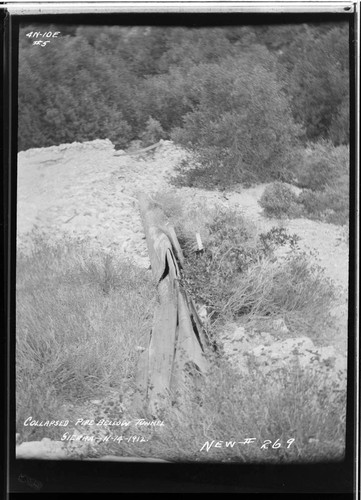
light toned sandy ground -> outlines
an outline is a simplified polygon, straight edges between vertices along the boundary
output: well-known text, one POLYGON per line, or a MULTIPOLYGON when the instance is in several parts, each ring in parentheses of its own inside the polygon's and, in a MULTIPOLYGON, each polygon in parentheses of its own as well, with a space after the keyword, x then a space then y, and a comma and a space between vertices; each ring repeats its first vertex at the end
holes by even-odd
MULTIPOLYGON (((65 233, 76 236, 90 236, 94 245, 104 248, 117 247, 126 252, 133 248, 132 243, 139 243, 139 249, 145 250, 146 246, 140 242, 143 235, 136 237, 142 230, 135 197, 138 191, 155 192, 169 187, 165 177, 185 154, 168 142, 158 149, 154 156, 143 158, 127 156, 115 156, 111 143, 107 141, 92 141, 94 142, 30 150, 18 154, 18 236, 19 244, 27 239, 23 237, 36 225, 55 239, 65 233)), ((304 219, 281 221, 288 229, 301 237, 303 245, 319 252, 320 263, 331 277, 345 289, 348 284, 348 245, 342 238, 342 228, 330 224, 304 219)), ((278 221, 265 219, 258 202, 266 185, 262 184, 239 192, 222 194, 191 188, 178 189, 186 203, 195 200, 218 200, 229 206, 236 206, 264 229, 277 225, 278 221)))

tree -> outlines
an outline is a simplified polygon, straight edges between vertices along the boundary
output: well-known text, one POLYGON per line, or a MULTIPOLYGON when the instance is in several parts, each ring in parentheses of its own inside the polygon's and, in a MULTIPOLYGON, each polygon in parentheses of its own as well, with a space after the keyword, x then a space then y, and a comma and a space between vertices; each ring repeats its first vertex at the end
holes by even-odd
MULTIPOLYGON (((314 31, 308 30, 302 41, 301 48, 297 52, 297 60, 290 74, 289 89, 291 97, 294 118, 305 127, 307 139, 316 141, 321 138, 330 138, 331 132, 337 143, 348 143, 348 126, 344 127, 349 120, 348 113, 349 92, 348 29, 347 25, 340 25, 318 37, 315 35, 314 31), (336 134, 336 129, 339 125, 343 127, 345 134, 336 134)), ((299 45, 299 40, 295 43, 299 45)))
MULTIPOLYGON (((131 125, 127 121, 125 115, 132 116, 129 106, 129 100, 124 104, 121 98, 123 90, 122 84, 126 78, 126 71, 121 79, 106 59, 100 57, 95 48, 81 36, 62 38, 60 43, 46 45, 39 58, 38 47, 28 46, 20 52, 19 77, 19 148, 39 147, 68 142, 108 138, 121 147, 127 143, 132 135, 131 125)), ((131 86, 123 85, 128 92, 131 86)))
POLYGON ((178 67, 186 70, 193 65, 208 62, 215 62, 234 54, 234 47, 227 38, 225 29, 208 27, 206 28, 175 28, 166 30, 166 43, 167 49, 163 54, 159 61, 159 67, 162 72, 168 72, 171 67, 178 67))
POLYGON ((187 77, 193 82, 193 93, 198 95, 199 104, 185 115, 183 127, 173 132, 173 136, 176 141, 194 151, 206 176, 211 176, 214 183, 224 184, 245 181, 280 179, 287 177, 291 152, 301 130, 293 121, 289 103, 274 72, 252 60, 252 53, 242 57, 229 59, 220 64, 204 64, 193 68, 187 77))

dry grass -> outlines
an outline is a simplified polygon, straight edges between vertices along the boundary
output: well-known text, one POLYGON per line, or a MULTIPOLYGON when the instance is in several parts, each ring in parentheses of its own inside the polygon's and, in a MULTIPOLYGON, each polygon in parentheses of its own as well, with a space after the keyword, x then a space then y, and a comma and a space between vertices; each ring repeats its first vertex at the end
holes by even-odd
MULTIPOLYGON (((345 446, 345 414, 346 402, 344 393, 335 394, 327 378, 317 379, 295 367, 282 369, 271 379, 256 369, 251 370, 251 376, 236 374, 224 359, 213 360, 209 373, 196 392, 185 392, 175 405, 169 405, 161 415, 165 425, 159 428, 138 430, 137 434, 144 437, 146 441, 142 443, 126 442, 127 437, 135 433, 134 427, 121 431, 110 427, 106 431, 112 436, 123 435, 123 441, 103 443, 91 449, 94 456, 114 455, 123 456, 156 457, 177 462, 267 462, 271 463, 333 461, 342 460, 345 446), (217 447, 213 446, 207 451, 207 446, 207 444, 221 442, 217 447), (249 444, 243 444, 246 438, 255 439, 249 444), (329 405, 332 396, 332 405, 325 412, 325 406, 329 405), (261 446, 270 443, 266 449, 261 446)), ((111 415, 118 420, 123 413, 113 406, 111 415)), ((152 420, 152 416, 144 412, 141 417, 152 420)))
MULTIPOLYGON (((65 431, 91 434, 95 429, 90 427, 75 427, 75 418, 95 418, 126 419, 132 417, 154 419, 145 410, 134 415, 131 408, 125 406, 123 396, 133 383, 138 356, 137 346, 142 344, 151 327, 155 296, 154 286, 148 274, 110 256, 89 253, 84 245, 64 241, 52 247, 42 238, 37 238, 31 255, 18 254, 17 279, 17 429, 23 441, 38 440, 47 437, 60 440, 65 428, 24 427, 23 422, 29 415, 38 420, 69 419, 70 424, 65 431), (95 398, 101 401, 95 413, 90 401, 95 398)), ((86 456, 118 455, 125 456, 156 457, 174 461, 259 462, 303 462, 342 459, 345 446, 345 393, 336 393, 329 380, 301 371, 297 366, 284 368, 276 375, 266 377, 258 368, 250 366, 250 376, 237 374, 221 354, 210 360, 211 368, 196 390, 186 392, 158 416, 166 422, 163 428, 146 429, 103 427, 103 431, 110 436, 123 436, 123 440, 88 446, 86 456), (144 436, 146 441, 132 443, 124 440, 129 434, 144 436), (219 447, 212 446, 208 452, 202 446, 213 441, 223 441, 219 447), (276 444, 274 448, 261 449, 266 439, 276 444), (239 444, 247 438, 256 438, 252 444, 239 444), (288 446, 289 439, 295 440, 288 446)), ((291 289, 303 276, 297 276, 279 298, 270 284, 278 276, 279 268, 266 260, 249 268, 243 285, 248 297, 253 295, 258 313, 270 301, 269 307, 292 307, 288 302, 291 289)), ((321 299, 316 295, 308 295, 299 311, 300 316, 317 307, 312 301, 321 299)), ((237 305, 244 298, 238 290, 237 305)), ((296 271, 289 266, 289 278, 296 271)))
POLYGON ((207 305, 214 320, 221 324, 230 320, 255 321, 264 322, 274 317, 283 317, 293 336, 307 334, 315 343, 323 343, 332 326, 329 314, 337 292, 333 283, 326 276, 324 270, 315 263, 311 256, 299 250, 296 235, 288 234, 284 228, 275 227, 267 233, 259 233, 255 225, 235 210, 217 206, 185 206, 181 202, 181 198, 173 193, 160 193, 157 197, 159 204, 165 211, 170 222, 175 225, 178 236, 186 257, 184 273, 190 289, 197 301, 207 305), (200 233, 205 249, 202 254, 195 254, 195 231, 200 233))
POLYGON ((128 263, 118 262, 109 255, 89 255, 83 246, 64 242, 51 246, 42 238, 38 238, 31 256, 18 253, 17 266, 17 351, 16 355, 17 375, 17 422, 22 421, 24 417, 40 414, 56 420, 61 417, 52 414, 55 402, 80 401, 102 393, 114 385, 121 389, 133 377, 138 354, 136 347, 143 343, 151 326, 153 310, 154 292, 150 277, 128 263))
POLYGON ((329 312, 335 299, 335 288, 331 281, 326 277, 322 269, 316 265, 310 264, 308 254, 296 252, 279 261, 267 257, 254 264, 243 274, 236 279, 230 292, 230 296, 223 309, 223 313, 238 316, 246 316, 248 320, 268 320, 273 317, 283 317, 287 326, 293 334, 306 334, 317 343, 323 343, 322 335, 328 328, 329 312))

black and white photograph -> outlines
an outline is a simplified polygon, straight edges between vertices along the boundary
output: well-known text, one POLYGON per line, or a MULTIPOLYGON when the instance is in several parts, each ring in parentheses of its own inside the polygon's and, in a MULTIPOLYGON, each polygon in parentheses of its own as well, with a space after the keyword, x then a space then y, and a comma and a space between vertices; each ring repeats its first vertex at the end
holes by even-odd
POLYGON ((350 202, 355 173, 352 164, 352 69, 350 19, 345 15, 213 15, 170 15, 118 15, 66 22, 65 16, 43 20, 41 14, 19 22, 17 54, 17 100, 15 372, 16 458, 22 460, 226 464, 297 464, 340 463, 345 459, 348 362, 354 332, 350 326, 350 202))

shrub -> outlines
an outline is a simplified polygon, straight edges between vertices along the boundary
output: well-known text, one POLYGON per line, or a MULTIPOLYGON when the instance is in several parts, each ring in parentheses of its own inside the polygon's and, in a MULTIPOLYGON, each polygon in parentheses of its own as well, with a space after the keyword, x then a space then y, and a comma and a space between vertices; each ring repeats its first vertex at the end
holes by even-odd
POLYGON ((329 134, 332 143, 336 146, 344 144, 345 145, 349 144, 349 140, 350 120, 350 115, 349 111, 350 107, 349 98, 345 97, 337 109, 337 113, 333 115, 332 120, 330 127, 329 134))
POLYGON ((270 217, 276 217, 293 216, 298 215, 299 211, 297 201, 297 196, 288 185, 280 182, 276 182, 266 187, 259 201, 260 206, 264 209, 265 214, 270 217))
POLYGON ((185 256, 184 278, 186 286, 198 302, 206 304, 212 314, 212 320, 238 317, 249 318, 266 318, 273 315, 282 315, 295 330, 313 330, 315 325, 320 325, 327 315, 333 295, 333 288, 319 268, 311 264, 309 257, 298 250, 298 236, 290 234, 283 227, 274 227, 264 233, 258 233, 256 226, 235 210, 217 206, 183 206, 179 197, 166 193, 160 193, 156 197, 161 207, 168 215, 168 220, 175 225, 177 234, 185 256), (204 252, 196 253, 195 232, 200 233, 204 247, 204 252), (286 249, 285 257, 278 259, 278 250, 282 247, 286 249))
POLYGON ((348 224, 349 220, 349 190, 343 189, 341 183, 339 189, 333 187, 331 188, 327 188, 324 193, 325 199, 325 203, 327 206, 324 215, 326 222, 339 225, 343 225, 348 224))
POLYGON ((330 308, 336 297, 334 285, 326 277, 321 267, 311 263, 308 255, 297 250, 288 255, 286 259, 279 261, 267 257, 249 267, 246 272, 238 276, 234 283, 230 296, 225 307, 235 316, 246 315, 250 318, 264 319, 273 316, 282 316, 293 331, 305 333, 317 341, 321 340, 321 327, 328 317, 330 308))
POLYGON ((200 302, 207 304, 216 313, 222 309, 223 302, 229 291, 229 287, 236 274, 242 272, 254 261, 259 257, 261 245, 257 238, 256 227, 235 211, 217 208, 210 211, 204 227, 200 231, 203 236, 204 252, 200 254, 194 253, 194 234, 188 233, 186 229, 181 226, 178 231, 180 242, 184 249, 186 259, 185 268, 185 275, 192 292, 200 302))
POLYGON ((300 172, 299 181, 298 183, 300 187, 305 187, 315 191, 318 190, 323 190, 330 180, 330 174, 331 176, 330 167, 326 158, 308 158, 305 166, 302 172, 300 172))
POLYGON ((140 136, 141 141, 143 146, 146 147, 152 145, 162 139, 166 138, 166 134, 164 130, 158 120, 156 120, 151 117, 150 116, 146 124, 146 128, 140 136))
POLYGON ((217 206, 185 207, 180 211, 180 207, 171 196, 168 203, 163 195, 163 206, 168 204, 168 213, 172 212, 174 217, 169 220, 175 225, 177 234, 185 256, 185 263, 183 271, 184 284, 196 301, 206 305, 211 315, 211 336, 216 340, 217 330, 225 320, 240 318, 245 321, 264 321, 271 316, 282 316, 294 332, 301 332, 316 337, 317 328, 320 340, 325 324, 334 295, 333 286, 326 278, 321 269, 313 265, 309 256, 301 253, 298 247, 298 236, 290 234, 283 228, 274 227, 265 233, 259 233, 254 225, 236 211, 217 206), (203 252, 196 252, 195 231, 200 233, 204 248, 203 252), (278 251, 282 246, 285 250, 280 258, 278 251), (170 209, 175 203, 176 209, 170 209))
POLYGON ((349 219, 349 194, 342 189, 326 188, 326 190, 322 192, 307 190, 302 191, 299 196, 299 203, 304 207, 305 214, 308 218, 325 221, 326 222, 341 225, 347 224, 349 219))
POLYGON ((192 110, 186 113, 183 120, 183 126, 174 129, 171 136, 174 141, 191 150, 195 157, 194 172, 187 172, 184 179, 195 177, 207 187, 211 184, 227 187, 235 183, 277 180, 284 180, 290 167, 290 156, 300 132, 299 128, 293 123, 287 99, 283 93, 271 66, 266 68, 254 63, 249 53, 240 58, 228 59, 220 64, 202 64, 190 70, 187 76, 189 83, 189 98, 193 103, 192 110))
POLYGON ((322 213, 325 209, 324 202, 324 194, 317 192, 311 190, 305 189, 300 194, 298 198, 299 203, 304 207, 305 212, 308 217, 320 218, 322 213))
POLYGON ((266 233, 260 233, 260 239, 264 247, 267 251, 274 250, 283 246, 289 245, 291 249, 298 248, 298 242, 301 238, 296 234, 291 235, 287 233, 286 229, 283 227, 273 227, 266 233))
POLYGON ((349 198, 350 194, 349 181, 349 146, 343 146, 334 147, 327 142, 314 144, 307 154, 310 158, 317 157, 322 153, 327 159, 327 170, 329 174, 327 179, 323 186, 320 190, 315 190, 317 183, 312 181, 312 177, 311 170, 307 171, 303 178, 309 180, 305 183, 314 189, 306 189, 300 194, 298 202, 302 205, 306 217, 322 220, 331 223, 341 225, 348 223, 349 213, 349 198))
POLYGON ((313 144, 309 144, 307 149, 305 149, 297 169, 296 175, 298 180, 297 183, 300 187, 317 191, 322 191, 328 186, 333 186, 340 176, 348 173, 349 157, 348 146, 341 146, 335 147, 330 141, 320 141, 313 144))
POLYGON ((99 138, 102 135, 106 135, 113 143, 116 149, 122 149, 127 147, 132 139, 133 135, 132 127, 125 120, 119 119, 117 123, 116 127, 110 128, 106 134, 99 133, 99 138))
POLYGON ((76 141, 85 141, 108 138, 119 148, 125 147, 134 134, 134 108, 131 96, 136 82, 124 63, 120 62, 115 71, 107 55, 98 56, 97 51, 82 37, 63 36, 63 44, 49 46, 49 50, 39 58, 29 46, 23 46, 19 53, 19 151, 33 147, 43 147, 76 141), (40 85, 41 78, 44 82, 40 85))
POLYGON ((139 86, 137 94, 137 104, 135 112, 138 124, 143 124, 142 128, 146 128, 146 122, 149 116, 158 121, 162 128, 169 134, 172 128, 181 125, 183 116, 186 112, 190 111, 191 107, 187 94, 186 87, 186 75, 178 68, 171 68, 169 73, 145 78, 139 86))
POLYGON ((299 318, 308 316, 305 311, 312 306, 312 312, 308 312, 312 319, 308 326, 317 320, 317 307, 323 308, 327 313, 332 294, 332 287, 325 279, 324 289, 322 284, 323 276, 321 270, 312 266, 305 255, 299 253, 297 235, 291 235, 283 228, 273 228, 265 233, 258 234, 256 227, 235 211, 217 208, 208 211, 208 219, 204 221, 204 228, 200 229, 205 250, 201 253, 195 253, 192 238, 194 234, 186 230, 187 222, 184 216, 177 232, 186 257, 184 273, 188 287, 199 302, 207 304, 212 312, 213 319, 239 316, 250 317, 264 317, 275 314, 281 314, 292 319, 294 326, 299 318), (277 250, 281 247, 287 247, 288 260, 277 260, 277 250), (310 298, 312 293, 320 297, 316 300, 310 298), (267 268, 270 274, 267 278, 267 268))
POLYGON ((348 28, 347 23, 340 23, 322 33, 313 31, 309 25, 303 33, 298 33, 291 44, 285 48, 285 52, 294 62, 293 67, 288 76, 288 87, 292 96, 292 108, 295 119, 303 124, 308 139, 317 140, 323 137, 348 141, 349 117, 349 59, 344 55, 348 53, 348 28), (344 134, 335 136, 334 129, 335 124, 344 125, 344 134))
MULTIPOLYGON (((287 195, 287 200, 278 208, 279 200, 283 199, 280 191, 276 190, 274 196, 268 196, 267 202, 264 198, 259 202, 265 209, 265 214, 270 215, 283 212, 291 217, 302 216, 340 225, 347 224, 349 215, 349 146, 343 146, 334 147, 329 141, 321 141, 317 143, 309 144, 307 148, 299 151, 298 160, 293 166, 293 172, 297 185, 304 188, 297 198, 291 194, 287 195)), ((272 187, 265 190, 265 196, 269 189, 272 193, 272 187)))

